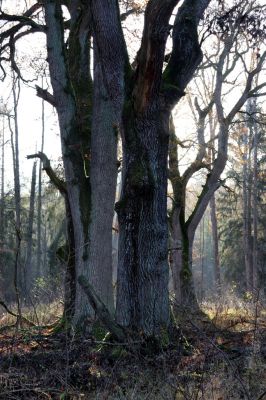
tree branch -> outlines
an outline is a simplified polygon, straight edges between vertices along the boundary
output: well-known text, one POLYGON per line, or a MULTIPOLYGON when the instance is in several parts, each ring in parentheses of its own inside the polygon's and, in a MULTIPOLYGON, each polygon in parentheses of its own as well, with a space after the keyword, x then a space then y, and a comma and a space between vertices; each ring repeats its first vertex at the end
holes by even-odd
POLYGON ((88 298, 91 305, 95 311, 100 320, 104 325, 111 333, 115 339, 121 342, 125 341, 126 335, 124 329, 114 321, 108 310, 96 293, 93 287, 84 276, 79 276, 78 281, 83 290, 88 298))
POLYGON ((50 104, 54 107, 56 107, 56 102, 54 96, 45 89, 44 89, 37 85, 35 85, 36 91, 36 95, 44 100, 50 104))
POLYGON ((50 161, 44 153, 40 152, 37 152, 39 153, 29 155, 28 154, 27 159, 39 158, 42 161, 43 165, 43 171, 44 169, 51 180, 51 181, 60 192, 61 194, 66 195, 67 193, 66 185, 64 181, 63 181, 59 178, 58 177, 52 168, 50 164, 50 161))
POLYGON ((191 79, 196 69, 202 60, 202 52, 199 44, 197 28, 199 21, 202 17, 204 11, 211 0, 200 0, 196 2, 192 0, 185 0, 181 7, 179 9, 174 23, 173 34, 173 50, 168 64, 164 72, 163 77, 164 82, 166 85, 171 85, 171 88, 165 90, 166 97, 170 96, 170 105, 173 107, 183 94, 188 83, 191 79), (173 93, 173 87, 176 87, 176 94, 173 93))
POLYGON ((172 14, 174 7, 178 4, 180 0, 166 0, 162 2, 161 0, 150 0, 146 8, 145 13, 144 29, 142 38, 142 42, 136 60, 136 82, 133 95, 134 99, 135 109, 138 113, 143 113, 152 100, 156 99, 160 92, 162 71, 163 65, 166 42, 169 34, 169 20, 172 14))

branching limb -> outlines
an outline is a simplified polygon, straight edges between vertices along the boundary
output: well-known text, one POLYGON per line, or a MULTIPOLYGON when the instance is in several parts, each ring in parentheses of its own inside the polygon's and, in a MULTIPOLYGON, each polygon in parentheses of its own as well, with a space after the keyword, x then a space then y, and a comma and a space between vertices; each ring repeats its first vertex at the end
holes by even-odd
POLYGON ((54 96, 45 89, 44 89, 37 85, 35 85, 36 91, 37 96, 41 98, 45 101, 52 105, 54 107, 56 107, 56 102, 54 96))
POLYGON ((51 180, 51 181, 60 192, 61 194, 66 195, 67 191, 65 182, 58 177, 52 168, 50 164, 50 160, 48 158, 44 153, 40 152, 37 152, 39 153, 29 155, 28 154, 27 159, 39 158, 42 162, 43 164, 43 171, 44 169, 51 180))
POLYGON ((20 322, 24 322, 29 326, 35 326, 35 324, 31 321, 29 320, 25 317, 15 313, 11 311, 4 301, 2 300, 0 300, 0 306, 2 306, 8 314, 9 314, 14 317, 21 320, 20 321, 20 322))

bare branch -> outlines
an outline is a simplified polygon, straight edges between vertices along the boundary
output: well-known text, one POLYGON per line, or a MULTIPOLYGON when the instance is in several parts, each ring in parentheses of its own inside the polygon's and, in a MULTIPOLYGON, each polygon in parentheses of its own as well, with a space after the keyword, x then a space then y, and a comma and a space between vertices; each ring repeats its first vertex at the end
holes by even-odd
POLYGON ((51 181, 60 192, 61 194, 66 195, 67 191, 65 182, 60 179, 56 174, 52 168, 50 164, 50 160, 48 158, 44 153, 40 152, 37 152, 39 153, 29 155, 28 154, 27 159, 39 158, 42 162, 43 164, 43 171, 44 169, 51 180, 51 181))
POLYGON ((56 107, 56 102, 54 97, 50 92, 49 94, 48 90, 44 89, 37 85, 35 85, 35 86, 37 93, 36 93, 38 97, 39 97, 46 101, 54 107, 56 107))

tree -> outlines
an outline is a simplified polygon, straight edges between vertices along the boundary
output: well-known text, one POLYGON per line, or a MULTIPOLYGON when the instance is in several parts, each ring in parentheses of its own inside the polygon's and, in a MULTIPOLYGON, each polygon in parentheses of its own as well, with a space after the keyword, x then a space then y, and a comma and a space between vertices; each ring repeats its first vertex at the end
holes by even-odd
MULTIPOLYGON (((197 124, 197 137, 198 151, 195 158, 181 176, 179 165, 177 146, 182 143, 176 139, 173 126, 170 139, 169 158, 169 176, 173 189, 173 204, 170 223, 174 246, 174 253, 173 258, 176 262, 173 277, 175 281, 176 299, 197 308, 197 304, 192 277, 192 251, 195 232, 206 209, 215 192, 223 183, 221 176, 225 168, 228 156, 228 143, 230 128, 238 112, 244 105, 249 97, 264 95, 260 91, 265 85, 264 83, 253 85, 265 61, 266 53, 260 54, 257 63, 249 68, 245 59, 245 55, 249 50, 252 55, 254 50, 248 45, 249 31, 249 23, 261 8, 253 3, 243 2, 237 3, 228 10, 223 9, 223 13, 218 19, 218 24, 221 28, 221 32, 215 33, 218 35, 217 44, 214 55, 206 53, 206 59, 201 67, 204 72, 209 67, 214 69, 215 77, 204 83, 208 97, 199 104, 199 100, 195 98, 195 109, 197 124), (186 191, 188 182, 194 174, 203 168, 207 170, 206 179, 193 210, 190 215, 186 217, 186 191), (227 96, 232 94, 228 83, 238 63, 244 64, 245 74, 245 82, 242 92, 236 94, 236 101, 228 106, 228 111, 223 105, 227 96), (214 106, 217 114, 218 125, 217 130, 217 148, 213 137, 209 142, 205 139, 206 121, 214 106), (207 149, 213 145, 215 156, 210 162, 207 149), (247 45, 243 47, 239 37, 246 39, 247 45)), ((258 40, 255 28, 255 39, 251 36, 251 40, 258 40)))
MULTIPOLYGON (((101 81, 94 92, 90 70, 91 42, 92 31, 89 4, 85 5, 82 1, 74 0, 66 3, 70 18, 66 25, 63 19, 62 6, 64 2, 54 1, 37 2, 23 13, 18 15, 12 15, 2 12, 0 19, 9 22, 9 26, 2 32, 0 40, 3 52, 7 52, 13 69, 21 76, 21 72, 16 62, 16 49, 17 41, 26 34, 37 32, 45 33, 47 42, 48 61, 53 94, 37 86, 37 94, 56 108, 58 116, 61 137, 67 196, 69 200, 68 226, 73 228, 74 248, 70 248, 71 258, 75 260, 74 264, 76 271, 72 278, 76 283, 76 276, 83 274, 88 277, 110 310, 113 309, 112 286, 111 276, 112 272, 112 246, 111 241, 113 212, 117 169, 116 153, 117 137, 117 131, 114 127, 109 101, 101 87, 101 81), (45 24, 43 19, 38 19, 39 11, 43 7, 45 24), (97 106, 93 116, 92 99, 97 106), (99 234, 105 244, 103 252, 99 234), (99 199, 104 199, 104 208, 99 203, 99 199), (95 135, 91 136, 92 129, 96 130, 95 135), (97 211, 100 205, 101 212, 97 211), (103 161, 108 157, 108 162, 103 161)), ((83 324, 84 317, 93 314, 83 293, 78 286, 75 291, 73 325, 83 324)), ((95 66, 95 80, 102 80, 95 66)))
POLYGON ((129 62, 115 2, 108 2, 108 8, 100 2, 92 1, 92 16, 95 40, 101 56, 101 63, 108 91, 113 103, 117 122, 121 128, 123 147, 123 177, 121 200, 116 205, 119 222, 119 250, 116 318, 121 325, 142 331, 148 335, 159 334, 162 329, 168 326, 169 320, 168 285, 168 251, 167 200, 167 163, 170 115, 173 108, 184 94, 184 90, 202 59, 202 55, 198 41, 197 26, 209 1, 185 1, 178 10, 173 29, 173 47, 170 61, 163 72, 163 66, 166 43, 169 33, 169 20, 178 1, 161 2, 154 0, 147 3, 141 46, 136 59, 136 68, 132 71, 129 62))
MULTIPOLYGON (((265 257, 265 213, 263 205, 265 201, 264 176, 263 172, 265 165, 265 130, 264 123, 265 117, 259 109, 255 109, 248 104, 247 108, 239 114, 232 130, 230 168, 227 172, 227 178, 230 183, 230 191, 221 191, 218 196, 218 224, 221 243, 221 263, 227 283, 235 282, 238 290, 242 293, 257 294, 257 289, 264 289, 264 274, 265 266, 263 261, 265 257), (253 251, 256 251, 257 264, 253 264, 253 251), (257 184, 255 189, 256 180, 250 179, 254 174, 254 169, 257 176, 257 184), (257 229, 256 247, 253 247, 254 237, 257 229), (258 134, 257 141, 253 139, 258 134), (250 205, 248 210, 247 199, 250 205), (253 228, 257 222, 257 228, 253 228), (246 258, 249 253, 249 260, 246 258), (256 198, 253 197, 256 192, 256 198), (254 164, 256 159, 256 167, 254 164)), ((251 99, 251 105, 257 102, 251 99)))
MULTIPOLYGON (((209 1, 205 0, 197 2, 186 0, 178 10, 173 29, 173 52, 163 73, 164 54, 169 31, 169 21, 178 0, 170 0, 162 4, 156 0, 152 0, 147 3, 142 41, 133 70, 130 65, 123 35, 117 1, 109 1, 105 4, 93 1, 86 5, 78 1, 68 1, 70 31, 66 49, 64 40, 62 11, 60 1, 44 1, 45 27, 34 20, 34 13, 41 5, 35 4, 20 17, 3 13, 0 19, 17 23, 2 34, 2 42, 12 35, 11 41, 5 43, 5 48, 10 50, 9 54, 15 68, 14 45, 19 38, 21 26, 28 26, 31 32, 37 31, 46 32, 49 68, 54 95, 38 91, 39 95, 44 95, 57 109, 60 129, 67 190, 74 233, 76 275, 85 274, 107 304, 111 289, 101 287, 111 264, 95 274, 91 264, 97 243, 92 235, 93 199, 92 195, 104 187, 104 183, 92 190, 93 175, 93 163, 97 164, 97 157, 93 160, 94 153, 93 144, 94 132, 90 125, 101 108, 94 97, 93 114, 91 105, 92 81, 90 74, 90 37, 93 32, 95 61, 100 63, 99 82, 94 89, 94 96, 99 95, 98 101, 110 108, 111 118, 102 121, 105 125, 102 130, 97 120, 97 134, 104 133, 105 155, 117 153, 109 146, 115 146, 117 133, 121 133, 123 144, 123 184, 121 198, 116 207, 120 228, 117 303, 116 315, 118 323, 140 330, 149 335, 159 333, 169 322, 168 287, 168 246, 166 198, 167 182, 168 127, 171 110, 184 94, 184 90, 203 57, 198 42, 197 26, 209 1), (107 93, 107 100, 102 89, 107 93)), ((76 295, 75 322, 87 313, 88 305, 77 286, 76 295)), ((116 156, 105 165, 109 184, 113 181, 113 189, 109 188, 109 193, 114 193, 116 156)), ((102 258, 102 268, 107 262, 102 258)), ((111 224, 105 231, 111 230, 111 224)), ((110 288, 110 281, 105 283, 110 288)), ((99 148, 96 144, 96 155, 99 148)), ((114 199, 114 194, 108 197, 114 199)), ((109 238, 104 243, 108 244, 109 238)))

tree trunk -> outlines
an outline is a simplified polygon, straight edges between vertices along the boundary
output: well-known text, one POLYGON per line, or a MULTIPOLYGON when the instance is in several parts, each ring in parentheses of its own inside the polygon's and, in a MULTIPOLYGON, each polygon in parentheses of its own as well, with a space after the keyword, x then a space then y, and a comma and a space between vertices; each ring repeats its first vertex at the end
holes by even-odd
MULTIPOLYGON (((44 266, 42 258, 42 239, 41 241, 42 233, 42 165, 41 160, 39 164, 38 181, 38 191, 37 214, 37 240, 36 259, 37 269, 36 273, 38 277, 39 276, 45 275, 44 271, 42 270, 42 266, 44 266)), ((44 105, 44 101, 42 98, 42 114, 41 118, 42 124, 41 150, 42 153, 44 149, 44 142, 45 122, 44 105)), ((43 77, 42 79, 42 89, 43 87, 43 77)))
POLYGON ((14 193, 15 207, 15 219, 16 247, 17 251, 16 256, 16 275, 15 279, 16 283, 16 288, 17 296, 19 296, 19 291, 23 288, 24 284, 23 279, 23 272, 21 268, 21 256, 20 252, 21 236, 21 199, 20 176, 19 149, 19 143, 18 120, 18 104, 20 93, 20 85, 18 79, 18 85, 16 82, 15 76, 13 71, 12 84, 12 92, 14 111, 14 124, 12 127, 11 117, 8 118, 9 126, 11 137, 11 144, 13 164, 14 193), (18 89, 16 91, 16 84, 17 86, 18 89))
POLYGON ((125 141, 123 150, 123 175, 122 192, 120 200, 116 206, 119 222, 119 252, 117 298, 116 318, 119 324, 141 331, 148 335, 154 335, 159 334, 161 329, 167 327, 169 319, 168 281, 169 277, 168 264, 168 234, 166 201, 167 197, 167 179, 168 129, 169 114, 162 111, 156 107, 152 110, 153 118, 141 117, 134 115, 134 110, 130 107, 124 114, 125 141))
POLYGON ((0 234, 0 246, 2 247, 4 246, 5 230, 4 214, 5 212, 5 120, 3 115, 2 117, 2 127, 1 148, 1 184, 0 205, 0 227, 1 225, 0 234))
POLYGON ((254 130, 253 153, 253 191, 252 195, 253 223, 253 258, 252 262, 253 266, 253 286, 254 290, 258 290, 259 286, 258 275, 258 124, 254 121, 254 130))
MULTIPOLYGON (((91 87, 87 80, 83 80, 83 86, 79 86, 78 80, 82 78, 81 74, 76 75, 76 82, 71 82, 67 67, 63 33, 63 23, 61 6, 56 2, 46 2, 44 6, 47 29, 47 39, 48 59, 52 85, 56 102, 60 131, 67 192, 69 201, 67 213, 72 217, 68 219, 73 225, 73 229, 74 251, 71 258, 76 270, 76 278, 81 274, 88 277, 88 253, 89 249, 88 234, 91 199, 90 182, 88 176, 88 170, 89 166, 85 164, 84 156, 89 154, 88 150, 90 135, 89 115, 84 110, 90 99, 91 87), (86 99, 82 104, 82 94, 86 90, 86 99), (79 97, 74 95, 75 88, 78 92, 79 97)), ((90 312, 86 296, 76 287, 74 325, 83 324, 85 318, 90 312)), ((69 40, 69 62, 72 68, 71 75, 75 74, 72 69, 80 67, 81 43, 76 40, 75 47, 71 35, 75 28, 78 29, 74 20, 69 40)), ((89 41, 85 44, 89 48, 89 41)), ((87 49, 88 62, 89 58, 87 49)), ((89 159, 85 161, 89 163, 89 159)))
POLYGON ((34 274, 32 262, 33 232, 34 213, 35 197, 36 175, 36 162, 34 162, 32 170, 31 190, 30 195, 30 203, 28 219, 28 226, 26 239, 27 243, 26 255, 24 275, 25 275, 25 294, 26 302, 30 297, 30 293, 31 289, 34 279, 34 274))
MULTIPOLYGON (((112 265, 111 256, 112 224, 116 179, 116 132, 108 99, 102 87, 102 79, 98 65, 95 69, 95 77, 101 87, 97 87, 94 93, 94 101, 96 105, 92 117, 92 81, 90 73, 90 49, 91 25, 89 5, 81 2, 78 8, 76 2, 70 4, 69 9, 71 17, 68 52, 65 54, 63 30, 62 10, 57 2, 49 2, 44 4, 47 29, 47 38, 48 58, 51 78, 59 121, 68 200, 69 212, 73 224, 74 256, 76 287, 73 325, 82 327, 88 317, 94 317, 94 312, 89 304, 87 299, 77 282, 77 277, 82 275, 92 283, 96 292, 100 294, 108 307, 113 308, 112 293, 112 265)), ((73 279, 72 272, 69 279, 73 279)))
POLYGON ((219 252, 218 231, 217 224, 216 205, 215 196, 214 194, 210 200, 211 221, 212 231, 213 246, 214 264, 214 274, 215 288, 218 292, 219 295, 221 292, 221 284, 220 267, 219 252))
POLYGON ((182 304, 181 291, 181 282, 182 260, 182 232, 180 222, 180 209, 174 208, 172 211, 170 226, 171 236, 172 239, 171 244, 171 265, 172 271, 173 283, 175 298, 175 302, 178 306, 182 304))
POLYGON ((253 285, 252 258, 251 249, 251 207, 250 168, 249 169, 250 164, 249 157, 250 159, 249 138, 247 132, 245 132, 243 138, 244 142, 243 165, 243 246, 245 262, 246 282, 246 288, 247 292, 252 291, 253 285))
POLYGON ((148 2, 145 13, 145 20, 141 46, 136 59, 136 68, 133 72, 130 67, 127 52, 119 18, 118 1, 110 2, 106 8, 101 1, 92 0, 92 17, 94 28, 94 37, 101 56, 101 64, 107 90, 113 105, 117 126, 121 128, 123 148, 122 191, 120 200, 116 205, 119 223, 119 251, 116 318, 118 323, 149 336, 157 335, 168 326, 169 320, 168 277, 168 236, 167 213, 167 164, 169 133, 169 121, 171 110, 184 94, 184 90, 203 56, 198 42, 197 25, 210 0, 201 1, 191 5, 190 1, 185 1, 180 8, 174 24, 173 35, 173 51, 167 67, 163 73, 164 54, 169 31, 169 21, 178 0, 168 0, 164 5, 158 0, 148 2))
POLYGON ((91 179, 91 221, 89 231, 90 241, 91 245, 89 251, 89 281, 92 285, 110 312, 114 314, 114 306, 112 280, 112 227, 114 212, 117 175, 117 146, 118 132, 114 125, 114 119, 112 106, 109 98, 104 86, 101 67, 98 61, 97 47, 95 43, 94 54, 94 92, 93 103, 95 112, 93 113, 92 126, 91 151, 91 167, 90 171, 91 179))

